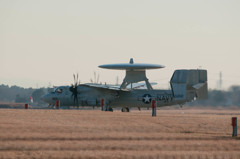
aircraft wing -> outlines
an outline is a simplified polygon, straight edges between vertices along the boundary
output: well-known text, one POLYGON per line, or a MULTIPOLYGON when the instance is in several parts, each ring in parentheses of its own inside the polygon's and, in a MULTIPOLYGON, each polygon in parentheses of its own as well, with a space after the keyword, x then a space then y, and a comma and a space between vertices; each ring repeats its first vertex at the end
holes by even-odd
MULTIPOLYGON (((127 89, 120 89, 120 86, 118 85, 114 85, 102 84, 90 83, 87 83, 83 84, 80 85, 84 85, 90 87, 105 89, 112 90, 121 91, 119 90, 124 91, 129 91, 130 87, 130 85, 127 86, 127 89)), ((145 83, 134 83, 133 85, 133 89, 142 89, 140 88, 144 89, 146 86, 146 84, 145 83)), ((153 82, 149 84, 153 85, 155 85, 158 83, 153 82)))
MULTIPOLYGON (((132 89, 147 89, 147 87, 146 83, 133 83, 132 87, 134 88, 132 89)), ((156 85, 158 84, 155 82, 150 82, 151 86, 156 85)), ((131 87, 131 85, 129 85, 128 84, 127 89, 130 89, 131 87)))
POLYGON ((122 91, 130 91, 125 89, 124 90, 120 89, 120 87, 119 86, 109 85, 105 84, 107 85, 103 84, 105 85, 100 84, 88 83, 84 84, 80 84, 83 86, 86 86, 94 88, 105 89, 109 90, 122 91))

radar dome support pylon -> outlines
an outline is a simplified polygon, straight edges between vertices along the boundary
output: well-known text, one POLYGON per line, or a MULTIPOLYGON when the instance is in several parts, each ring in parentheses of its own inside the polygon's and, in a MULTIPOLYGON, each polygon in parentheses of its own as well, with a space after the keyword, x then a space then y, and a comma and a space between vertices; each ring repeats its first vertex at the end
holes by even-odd
MULTIPOLYGON (((148 78, 146 76, 146 70, 133 70, 129 69, 131 70, 126 70, 126 74, 124 79, 120 87, 120 89, 126 89, 127 85, 134 83, 140 82, 141 81, 145 81, 146 85, 148 90, 152 90, 153 89, 150 83, 149 82, 148 78)), ((132 64, 134 64, 134 62, 132 58, 131 58, 129 63, 132 64)))

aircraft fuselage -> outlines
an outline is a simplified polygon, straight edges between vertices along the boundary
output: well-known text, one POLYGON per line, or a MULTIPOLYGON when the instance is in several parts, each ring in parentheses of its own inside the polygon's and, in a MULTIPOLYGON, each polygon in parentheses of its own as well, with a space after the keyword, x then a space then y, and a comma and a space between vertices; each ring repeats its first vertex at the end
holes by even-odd
POLYGON ((118 91, 106 89, 101 89, 85 86, 80 85, 79 84, 78 89, 77 104, 76 102, 74 103, 72 92, 69 90, 70 86, 63 86, 59 87, 53 92, 48 94, 43 97, 43 100, 51 105, 55 105, 56 101, 59 100, 61 106, 101 106, 101 99, 104 99, 106 101, 106 105, 113 108, 118 107, 151 107, 151 103, 153 99, 157 101, 157 106, 159 107, 178 104, 183 104, 187 101, 185 100, 177 100, 175 99, 171 90, 140 90, 140 89, 125 91, 120 90, 118 91))

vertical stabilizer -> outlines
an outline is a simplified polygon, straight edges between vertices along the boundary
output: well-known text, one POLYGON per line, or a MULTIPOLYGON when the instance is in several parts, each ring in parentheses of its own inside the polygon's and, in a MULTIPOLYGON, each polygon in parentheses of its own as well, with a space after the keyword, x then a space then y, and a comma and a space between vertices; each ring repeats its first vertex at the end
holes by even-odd
POLYGON ((190 101, 194 99, 194 98, 201 99, 207 99, 208 95, 207 76, 207 70, 175 70, 170 82, 174 97, 177 100, 185 100, 190 101))

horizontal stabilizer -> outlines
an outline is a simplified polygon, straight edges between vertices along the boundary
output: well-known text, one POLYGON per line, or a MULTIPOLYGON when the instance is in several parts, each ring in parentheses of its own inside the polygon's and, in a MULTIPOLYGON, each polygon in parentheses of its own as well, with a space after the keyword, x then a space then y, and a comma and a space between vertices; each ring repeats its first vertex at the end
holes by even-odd
POLYGON ((193 86, 196 90, 197 99, 203 100, 204 99, 208 99, 208 90, 207 83, 201 83, 197 84, 193 86))
POLYGON ((198 89, 199 89, 205 85, 205 83, 199 83, 195 85, 194 84, 193 88, 198 89))

